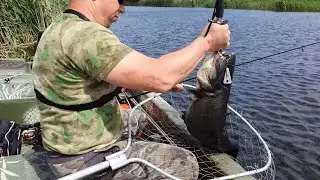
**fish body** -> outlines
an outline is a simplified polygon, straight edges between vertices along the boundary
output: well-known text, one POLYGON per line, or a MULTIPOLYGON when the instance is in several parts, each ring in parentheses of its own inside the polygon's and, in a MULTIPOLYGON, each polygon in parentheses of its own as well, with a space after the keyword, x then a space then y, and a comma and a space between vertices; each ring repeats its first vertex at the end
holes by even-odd
POLYGON ((196 89, 191 91, 195 96, 191 105, 186 115, 185 120, 189 133, 200 142, 201 145, 210 149, 214 149, 228 154, 236 158, 238 151, 238 146, 231 142, 227 134, 226 128, 227 106, 229 99, 236 58, 234 54, 228 53, 224 53, 221 55, 217 54, 204 60, 202 67, 197 71, 197 84, 196 89))

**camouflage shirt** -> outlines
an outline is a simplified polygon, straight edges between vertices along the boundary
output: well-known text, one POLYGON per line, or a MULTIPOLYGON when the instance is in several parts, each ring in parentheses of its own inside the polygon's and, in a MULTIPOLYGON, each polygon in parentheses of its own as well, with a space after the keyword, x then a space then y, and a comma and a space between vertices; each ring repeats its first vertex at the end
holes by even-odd
MULTIPOLYGON (((111 92, 116 88, 114 85, 104 82, 103 79, 132 49, 121 43, 117 37, 108 29, 96 23, 82 20, 78 16, 71 14, 64 14, 60 19, 50 25, 43 34, 36 51, 33 64, 33 75, 35 88, 44 96, 51 101, 58 104, 67 105, 83 104, 97 100, 102 96, 111 92)), ((41 117, 42 132, 44 147, 49 151, 53 151, 65 154, 81 154, 108 146, 118 140, 121 135, 123 128, 123 123, 118 102, 115 98, 102 107, 78 112, 64 110, 49 106, 39 102, 39 106, 41 117)))

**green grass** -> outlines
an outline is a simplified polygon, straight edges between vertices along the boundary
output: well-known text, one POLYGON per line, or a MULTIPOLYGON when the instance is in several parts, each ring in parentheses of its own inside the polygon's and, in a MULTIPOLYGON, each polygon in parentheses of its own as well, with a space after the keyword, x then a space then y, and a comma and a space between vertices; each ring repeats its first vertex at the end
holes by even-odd
POLYGON ((212 7, 213 3, 214 5, 215 0, 140 0, 139 2, 135 3, 127 3, 127 5, 138 6, 147 6, 164 7, 212 7))
POLYGON ((37 34, 39 30, 43 30, 56 18, 58 14, 62 12, 66 5, 66 0, 5 0, 0 3, 0 58, 13 57, 25 58, 30 60, 35 50, 35 43, 37 38, 37 34))
POLYGON ((296 11, 300 12, 303 11, 307 11, 320 12, 320 1, 318 0, 225 0, 225 6, 226 8, 237 9, 250 9, 265 10, 282 11, 296 11))
MULTIPOLYGON (((225 7, 232 9, 253 9, 262 10, 283 11, 307 11, 320 12, 320 0, 225 0, 225 7)), ((213 7, 215 0, 142 0, 137 3, 128 3, 128 5, 148 6, 169 7, 213 7)))

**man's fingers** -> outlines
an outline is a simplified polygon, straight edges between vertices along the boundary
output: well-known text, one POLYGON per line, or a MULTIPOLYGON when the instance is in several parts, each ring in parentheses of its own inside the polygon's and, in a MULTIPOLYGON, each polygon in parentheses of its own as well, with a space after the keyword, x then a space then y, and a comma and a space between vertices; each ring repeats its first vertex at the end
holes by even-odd
POLYGON ((230 41, 229 41, 226 47, 229 47, 230 45, 230 41))
POLYGON ((172 91, 184 91, 184 89, 183 85, 179 84, 175 85, 172 89, 172 91))

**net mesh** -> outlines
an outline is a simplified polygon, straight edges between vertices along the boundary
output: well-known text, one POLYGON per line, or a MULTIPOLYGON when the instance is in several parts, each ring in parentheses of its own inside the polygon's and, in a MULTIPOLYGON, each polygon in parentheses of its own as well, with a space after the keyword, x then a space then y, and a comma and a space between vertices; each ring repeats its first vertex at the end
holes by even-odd
POLYGON ((40 113, 38 107, 32 107, 28 109, 23 115, 23 122, 26 124, 34 124, 38 122, 40 122, 40 113))
MULTIPOLYGON (((153 100, 144 104, 141 108, 149 117, 149 123, 140 126, 136 138, 139 140, 170 144, 174 146, 181 147, 190 151, 196 156, 199 166, 199 175, 198 179, 212 179, 259 169, 264 167, 267 163, 268 159, 268 152, 256 134, 245 124, 241 118, 232 112, 228 112, 227 119, 227 130, 230 138, 240 146, 239 153, 236 159, 226 154, 221 153, 213 149, 208 149, 195 144, 191 135, 187 132, 187 128, 184 123, 182 118, 192 102, 192 95, 186 91, 181 92, 168 92, 153 100), (171 106, 173 108, 168 108, 167 101, 171 106)), ((256 179, 267 180, 274 179, 275 175, 275 169, 273 161, 271 165, 266 171, 245 177, 245 179, 256 179)), ((236 105, 230 105, 235 109, 236 109, 236 105)), ((242 116, 248 118, 244 113, 242 116)))

